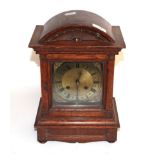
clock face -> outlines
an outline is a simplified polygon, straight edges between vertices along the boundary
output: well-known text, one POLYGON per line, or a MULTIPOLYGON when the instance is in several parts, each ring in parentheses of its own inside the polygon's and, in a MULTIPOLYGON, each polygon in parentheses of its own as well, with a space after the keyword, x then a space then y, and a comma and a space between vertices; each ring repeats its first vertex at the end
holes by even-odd
POLYGON ((102 75, 101 64, 99 63, 84 63, 86 62, 79 63, 69 62, 66 62, 62 63, 55 63, 54 66, 54 71, 53 90, 53 94, 54 104, 57 105, 97 105, 101 104, 102 98, 102 75))

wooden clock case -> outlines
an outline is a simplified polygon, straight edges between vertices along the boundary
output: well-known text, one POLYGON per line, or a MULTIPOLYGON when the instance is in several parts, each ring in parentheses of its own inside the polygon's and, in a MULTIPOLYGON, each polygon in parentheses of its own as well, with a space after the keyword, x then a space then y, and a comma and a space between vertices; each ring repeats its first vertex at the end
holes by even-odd
POLYGON ((105 20, 101 17, 93 13, 85 11, 75 10, 72 11, 64 12, 55 16, 43 25, 37 25, 32 36, 29 47, 33 48, 40 57, 41 86, 42 97, 41 97, 34 127, 37 131, 38 141, 42 143, 50 140, 53 141, 78 142, 104 141, 114 142, 117 138, 117 130, 120 126, 117 111, 115 99, 113 96, 113 83, 114 71, 115 55, 118 54, 125 45, 119 26, 112 26, 105 20), (80 107, 52 107, 52 81, 53 75, 51 68, 54 62, 105 62, 104 68, 103 97, 103 105, 99 107, 84 106, 80 107))

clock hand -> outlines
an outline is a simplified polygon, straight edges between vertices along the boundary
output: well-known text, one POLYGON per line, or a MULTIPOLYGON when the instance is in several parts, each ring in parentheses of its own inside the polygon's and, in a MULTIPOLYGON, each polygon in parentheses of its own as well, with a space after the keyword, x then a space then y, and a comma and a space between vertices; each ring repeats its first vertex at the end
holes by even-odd
POLYGON ((76 85, 77 89, 76 98, 76 104, 78 104, 78 96, 79 84, 80 84, 79 79, 76 79, 76 85))
POLYGON ((78 104, 78 99, 79 91, 80 79, 81 75, 81 71, 80 70, 79 76, 76 80, 75 83, 76 81, 77 90, 76 99, 77 103, 75 104, 78 104))

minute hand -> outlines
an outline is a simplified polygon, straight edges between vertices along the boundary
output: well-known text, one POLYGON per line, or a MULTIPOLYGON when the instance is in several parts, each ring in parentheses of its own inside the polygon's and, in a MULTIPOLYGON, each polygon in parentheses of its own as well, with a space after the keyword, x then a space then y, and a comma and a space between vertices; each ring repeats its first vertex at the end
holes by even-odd
POLYGON ((80 72, 79 76, 76 80, 77 91, 76 98, 77 103, 75 104, 78 104, 79 100, 78 101, 79 89, 80 82, 81 72, 80 72))

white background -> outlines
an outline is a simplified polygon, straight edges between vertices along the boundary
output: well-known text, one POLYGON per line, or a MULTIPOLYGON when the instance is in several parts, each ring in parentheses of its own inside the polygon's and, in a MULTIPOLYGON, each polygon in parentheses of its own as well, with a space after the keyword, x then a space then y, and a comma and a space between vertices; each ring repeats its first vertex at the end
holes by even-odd
POLYGON ((109 155, 124 155, 139 154, 143 155, 150 154, 155 154, 155 90, 155 46, 155 5, 153 0, 67 0, 19 0, 7 1, 7 0, 0 3, 0 40, 1 44, 0 53, 1 97, 1 105, 0 112, 1 116, 0 137, 0 154, 23 155, 31 154, 48 155, 72 154, 77 155, 88 154, 92 155, 96 154, 109 155), (99 14, 107 20, 113 25, 120 25, 127 47, 120 55, 116 57, 114 92, 116 99, 119 115, 121 127, 118 133, 118 141, 112 144, 105 142, 96 142, 81 144, 77 143, 49 142, 42 144, 38 143, 36 139, 36 131, 34 131, 33 126, 40 96, 40 75, 38 61, 38 57, 27 47, 36 24, 37 25, 42 25, 51 17, 60 12, 74 9, 78 9, 87 10, 99 14))

